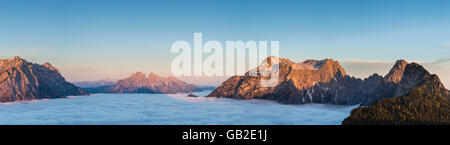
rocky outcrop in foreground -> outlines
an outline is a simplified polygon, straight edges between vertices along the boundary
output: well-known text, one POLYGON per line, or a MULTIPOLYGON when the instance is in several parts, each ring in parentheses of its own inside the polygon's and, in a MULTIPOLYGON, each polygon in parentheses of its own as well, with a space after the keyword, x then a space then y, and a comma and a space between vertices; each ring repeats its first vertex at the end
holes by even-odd
POLYGON ((161 93, 165 94, 178 93, 188 93, 200 90, 197 86, 183 82, 174 77, 170 77, 164 78, 157 75, 151 72, 148 77, 144 73, 140 72, 136 72, 136 73, 129 77, 118 81, 114 85, 110 86, 105 86, 94 88, 86 88, 87 91, 91 93, 161 93))
MULTIPOLYGON (((447 92, 437 76, 429 74, 421 65, 414 63, 408 63, 403 60, 398 60, 388 74, 383 77, 375 74, 365 79, 360 79, 352 77, 346 74, 345 70, 340 66, 338 62, 331 59, 317 60, 308 60, 300 63, 296 63, 284 58, 279 58, 279 73, 280 78, 275 87, 261 87, 260 80, 267 77, 262 75, 254 76, 250 76, 248 71, 244 76, 234 76, 224 82, 218 88, 208 95, 210 97, 219 97, 243 99, 267 99, 276 101, 287 104, 295 104, 316 103, 346 105, 360 104, 366 106, 371 104, 383 98, 389 98, 402 96, 409 92, 411 88, 418 86, 427 82, 435 82, 435 87, 429 89, 433 92, 447 92)), ((272 66, 271 61, 272 57, 268 57, 259 67, 272 66)))
POLYGON ((63 98, 67 96, 80 95, 88 95, 88 93, 68 82, 64 78, 57 69, 50 64, 46 63, 42 65, 31 63, 16 56, 16 57, 9 59, 4 59, 0 60, 0 102, 8 102, 28 100, 40 99, 63 98))

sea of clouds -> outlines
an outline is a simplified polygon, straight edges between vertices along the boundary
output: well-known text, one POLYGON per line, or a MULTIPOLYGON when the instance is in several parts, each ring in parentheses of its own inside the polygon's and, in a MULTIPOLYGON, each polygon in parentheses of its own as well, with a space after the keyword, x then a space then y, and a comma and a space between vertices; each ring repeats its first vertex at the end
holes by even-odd
MULTIPOLYGON (((186 97, 186 94, 96 94, 89 96, 79 96, 67 98, 23 102, 5 103, 0 103, 0 124, 113 124, 144 124, 167 125, 190 124, 198 125, 217 124, 231 125, 236 124, 261 124, 266 125, 277 124, 281 125, 288 124, 310 124, 317 125, 340 124, 342 120, 348 116, 351 110, 358 105, 344 106, 317 104, 295 105, 286 105, 271 101, 263 100, 240 100, 219 98, 193 97, 186 97)), ((201 96, 207 95, 210 91, 199 92, 194 94, 201 96)))

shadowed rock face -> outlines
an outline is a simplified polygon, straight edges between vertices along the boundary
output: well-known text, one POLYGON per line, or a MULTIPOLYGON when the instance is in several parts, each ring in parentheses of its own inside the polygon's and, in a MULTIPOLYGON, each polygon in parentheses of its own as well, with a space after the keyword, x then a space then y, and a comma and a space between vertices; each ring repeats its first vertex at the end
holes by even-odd
POLYGON ((448 92, 444 86, 441 82, 437 75, 431 74, 422 66, 416 63, 411 63, 406 66, 405 69, 403 76, 401 80, 397 85, 397 87, 394 96, 396 97, 405 95, 409 92, 411 88, 415 87, 419 87, 424 89, 428 92, 435 94, 441 94, 447 97, 448 93, 448 92))
POLYGON ((140 72, 136 72, 136 73, 129 77, 118 81, 115 85, 106 87, 97 88, 96 93, 166 93, 164 94, 171 93, 189 93, 195 91, 199 88, 197 86, 183 82, 174 77, 170 77, 164 78, 157 75, 151 72, 147 78, 144 73, 140 72))
MULTIPOLYGON (((366 106, 371 104, 383 98, 390 98, 402 96, 406 95, 413 87, 423 88, 424 90, 433 94, 438 94, 444 96, 448 96, 448 90, 444 86, 439 79, 437 75, 431 74, 422 66, 416 63, 409 63, 404 67, 403 71, 399 71, 402 75, 401 79, 397 81, 393 81, 388 79, 384 80, 386 81, 380 85, 372 96, 364 100, 360 105, 366 106)), ((389 73, 385 78, 392 78, 389 73)), ((398 69, 397 64, 392 68, 394 69, 398 69)), ((396 80, 398 79, 393 79, 396 80)))
POLYGON ((7 102, 27 100, 40 99, 63 98, 67 96, 78 95, 89 95, 81 89, 66 81, 61 75, 57 69, 48 63, 41 65, 28 62, 16 56, 11 59, 6 59, 0 60, 0 102, 7 102))
MULTIPOLYGON (((420 65, 413 63, 409 64, 403 60, 397 61, 389 73, 384 77, 375 74, 363 80, 348 76, 338 62, 330 59, 318 60, 308 60, 301 63, 296 63, 284 58, 280 58, 279 63, 279 68, 280 78, 275 87, 261 87, 260 80, 269 78, 265 76, 250 76, 248 71, 244 76, 234 76, 224 82, 218 88, 208 95, 210 97, 221 97, 243 99, 266 99, 275 100, 282 103, 289 104, 321 103, 328 104, 351 105, 356 104, 369 105, 383 98, 391 98, 397 96, 405 95, 411 88, 420 84, 426 80, 432 79, 430 74, 420 65)), ((269 57, 259 67, 269 66, 273 57, 269 57)), ((438 79, 437 81, 440 87, 438 90, 446 90, 438 79)))

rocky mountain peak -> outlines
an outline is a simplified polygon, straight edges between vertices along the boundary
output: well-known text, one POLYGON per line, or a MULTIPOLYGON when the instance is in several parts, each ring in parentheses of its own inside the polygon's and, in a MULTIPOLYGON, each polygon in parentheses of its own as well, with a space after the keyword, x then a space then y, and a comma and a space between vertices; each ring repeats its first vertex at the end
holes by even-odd
POLYGON ((43 66, 53 71, 55 71, 59 73, 59 70, 55 67, 49 63, 48 62, 44 64, 43 65, 43 66))
POLYGON ((415 73, 420 72, 419 75, 423 75, 430 74, 423 66, 414 62, 411 63, 406 65, 405 68, 405 72, 403 72, 407 75, 412 74, 417 74, 415 73))
POLYGON ((16 61, 22 62, 26 61, 18 56, 14 56, 14 57, 8 60, 12 61, 16 61))
POLYGON ((42 65, 31 63, 17 56, 9 59, 0 60, 0 102, 6 102, 27 100, 40 99, 61 98, 72 95, 87 95, 87 93, 70 83, 65 80, 55 67, 51 66, 49 63, 42 65))
POLYGON ((17 56, 14 57, 9 59, 0 59, 0 71, 3 70, 10 69, 8 68, 20 66, 28 64, 29 63, 25 60, 17 56))
POLYGON ((405 70, 406 65, 409 63, 402 59, 398 60, 396 62, 389 72, 385 77, 386 82, 399 83, 402 78, 403 74, 405 70))

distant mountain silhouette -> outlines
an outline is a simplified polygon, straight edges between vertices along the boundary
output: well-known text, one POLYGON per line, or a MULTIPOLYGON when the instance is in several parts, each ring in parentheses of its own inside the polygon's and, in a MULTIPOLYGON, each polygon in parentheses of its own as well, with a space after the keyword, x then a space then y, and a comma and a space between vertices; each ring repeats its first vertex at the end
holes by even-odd
POLYGON ((102 86, 94 88, 85 88, 88 92, 93 93, 162 93, 166 94, 171 93, 188 93, 201 90, 202 89, 192 84, 184 83, 186 82, 181 81, 174 77, 166 77, 168 78, 161 77, 151 72, 147 78, 144 73, 140 72, 136 72, 131 76, 127 78, 120 80, 116 83, 112 85, 102 86))
POLYGON ((17 56, 11 59, 4 59, 0 60, 0 102, 7 102, 40 99, 63 98, 67 96, 78 95, 88 95, 88 93, 70 83, 65 80, 58 70, 49 63, 46 63, 42 65, 31 63, 17 56))

